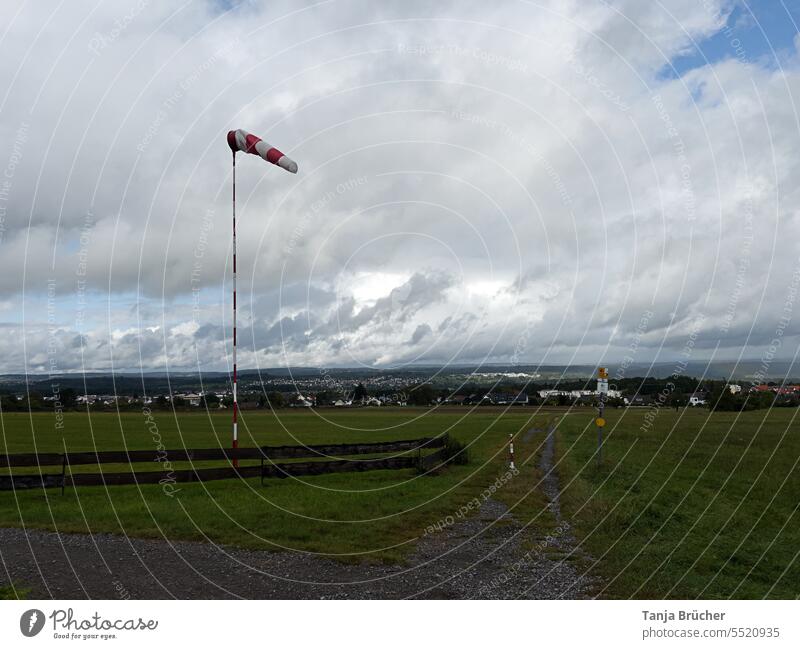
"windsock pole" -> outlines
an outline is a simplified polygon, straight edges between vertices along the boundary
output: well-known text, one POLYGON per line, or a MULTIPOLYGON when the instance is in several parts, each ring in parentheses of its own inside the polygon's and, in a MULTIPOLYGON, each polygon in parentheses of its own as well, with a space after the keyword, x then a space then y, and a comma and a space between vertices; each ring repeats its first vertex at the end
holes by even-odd
POLYGON ((233 332, 232 349, 232 365, 233 369, 232 378, 233 411, 232 418, 232 431, 233 467, 238 469, 239 463, 236 454, 238 447, 238 405, 237 382, 237 302, 236 290, 237 270, 236 225, 236 153, 235 149, 232 153, 232 228, 233 232, 232 241, 232 306, 233 310, 232 325, 233 332))
POLYGON ((232 248, 232 273, 233 287, 232 304, 233 308, 232 381, 233 407, 232 439, 232 466, 238 470, 239 463, 236 454, 238 447, 238 405, 237 382, 237 322, 236 318, 237 310, 236 282, 237 277, 236 222, 236 152, 240 151, 258 156, 270 163, 282 168, 291 173, 298 173, 298 164, 279 150, 256 136, 239 129, 227 133, 227 142, 232 152, 232 227, 233 231, 232 248))

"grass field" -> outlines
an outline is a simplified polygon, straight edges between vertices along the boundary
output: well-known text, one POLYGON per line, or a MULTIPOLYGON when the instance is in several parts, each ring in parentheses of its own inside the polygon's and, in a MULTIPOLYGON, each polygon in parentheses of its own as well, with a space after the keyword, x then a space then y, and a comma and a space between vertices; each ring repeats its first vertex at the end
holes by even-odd
MULTIPOLYGON (((159 485, 69 488, 63 498, 58 490, 0 492, 0 526, 27 526, 69 532, 107 532, 143 537, 212 541, 262 549, 292 548, 350 559, 399 560, 428 527, 458 511, 505 471, 507 434, 524 431, 537 423, 532 411, 519 409, 501 417, 500 412, 426 414, 424 410, 400 409, 396 410, 294 411, 246 413, 240 431, 241 446, 397 440, 447 433, 470 445, 471 463, 467 466, 453 466, 434 475, 418 475, 414 470, 379 471, 266 481, 262 488, 258 479, 178 484, 175 496, 167 496, 159 485)), ((230 415, 182 414, 177 419, 171 412, 153 413, 157 426, 156 438, 142 414, 66 414, 63 429, 56 429, 54 416, 46 414, 12 414, 2 416, 3 453, 56 451, 108 450, 153 448, 158 441, 168 448, 229 446, 230 415)), ((552 526, 543 496, 529 486, 537 481, 532 461, 525 469, 527 479, 514 482, 497 495, 542 529, 552 526)), ((518 450, 531 456, 539 444, 518 450)))
MULTIPOLYGON (((557 429, 556 460, 562 488, 561 507, 580 542, 593 558, 583 566, 603 579, 599 594, 607 597, 672 598, 796 598, 800 592, 800 435, 796 409, 710 414, 705 409, 608 411, 603 466, 595 465, 596 433, 590 408, 562 413, 557 429)), ((504 414, 498 410, 442 410, 431 414, 417 409, 296 411, 245 413, 242 446, 409 439, 447 432, 470 446, 471 462, 466 466, 453 466, 434 475, 420 476, 414 471, 381 471, 279 480, 237 480, 178 484, 179 491, 171 498, 158 485, 69 488, 63 498, 57 490, 0 492, 0 526, 25 526, 69 532, 106 532, 142 537, 213 541, 260 549, 293 548, 347 560, 400 561, 429 527, 457 513, 505 471, 507 436, 544 426, 550 415, 519 407, 504 414)), ((62 431, 51 414, 3 414, 0 453, 90 450, 148 449, 160 442, 167 448, 228 446, 228 415, 154 413, 158 440, 141 414, 66 414, 62 431)), ((555 525, 538 484, 542 474, 535 466, 544 436, 539 434, 527 443, 520 434, 515 443, 521 474, 494 495, 511 507, 516 519, 529 524, 531 545, 555 525)))
POLYGON ((800 593, 800 466, 800 429, 797 409, 711 414, 705 409, 663 410, 628 409, 608 412, 603 466, 596 468, 596 429, 587 416, 568 415, 558 424, 557 459, 563 487, 562 507, 575 526, 578 535, 597 563, 593 569, 605 579, 604 596, 644 598, 796 598, 800 593))

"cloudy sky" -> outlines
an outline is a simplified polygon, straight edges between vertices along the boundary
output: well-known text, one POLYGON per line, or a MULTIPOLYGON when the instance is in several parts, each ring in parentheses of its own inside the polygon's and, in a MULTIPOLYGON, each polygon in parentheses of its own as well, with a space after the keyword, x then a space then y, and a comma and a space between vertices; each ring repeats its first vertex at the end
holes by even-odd
POLYGON ((548 363, 757 358, 794 358, 798 348, 800 268, 800 37, 800 7, 787 0, 743 0, 443 2, 163 2, 124 0, 116 2, 3 2, 0 57, 0 371, 226 369, 230 361, 231 156, 224 135, 232 127, 258 134, 299 162, 296 177, 251 156, 238 156, 240 366, 396 366, 411 363, 492 362, 548 363))

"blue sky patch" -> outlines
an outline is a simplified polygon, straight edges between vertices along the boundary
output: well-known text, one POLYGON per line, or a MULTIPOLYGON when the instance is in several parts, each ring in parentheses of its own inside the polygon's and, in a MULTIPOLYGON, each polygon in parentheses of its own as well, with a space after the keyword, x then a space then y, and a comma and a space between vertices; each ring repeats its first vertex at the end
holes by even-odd
POLYGON ((683 76, 687 71, 728 59, 736 59, 744 63, 776 68, 785 64, 786 59, 795 53, 794 41, 800 24, 800 0, 759 0, 752 2, 739 2, 733 9, 724 28, 705 40, 695 43, 692 52, 673 59, 672 66, 665 66, 661 75, 666 78, 683 76))

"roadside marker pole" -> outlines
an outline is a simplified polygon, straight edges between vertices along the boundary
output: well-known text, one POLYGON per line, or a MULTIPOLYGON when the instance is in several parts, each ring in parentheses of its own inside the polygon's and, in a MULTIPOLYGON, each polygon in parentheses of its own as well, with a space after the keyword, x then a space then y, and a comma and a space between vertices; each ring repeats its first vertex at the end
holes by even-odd
POLYGON ((514 453, 513 438, 513 434, 509 433, 509 467, 511 470, 515 470, 514 453))
POLYGON ((598 468, 602 463, 603 428, 605 424, 604 413, 604 406, 605 396, 608 391, 608 373, 605 367, 598 368, 597 390, 599 399, 598 408, 598 415, 595 421, 597 428, 597 462, 598 468))
POLYGON ((603 434, 603 427, 605 422, 604 417, 604 403, 603 396, 601 393, 598 409, 597 429, 598 433, 598 465, 602 464, 602 456, 603 434))

